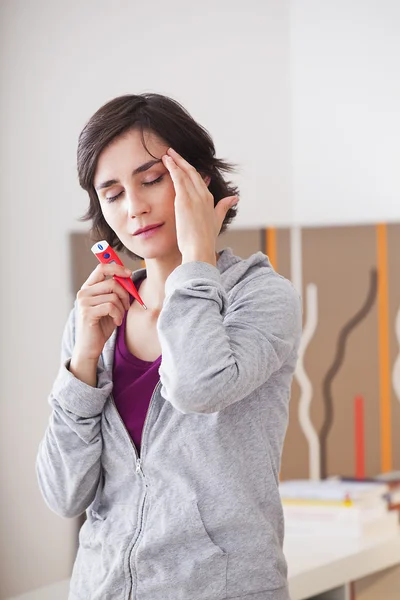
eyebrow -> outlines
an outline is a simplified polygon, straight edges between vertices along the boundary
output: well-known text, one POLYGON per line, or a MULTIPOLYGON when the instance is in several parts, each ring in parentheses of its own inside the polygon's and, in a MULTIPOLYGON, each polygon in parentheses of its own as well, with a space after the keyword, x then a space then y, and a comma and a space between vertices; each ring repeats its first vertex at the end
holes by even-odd
MULTIPOLYGON (((158 163, 161 163, 163 161, 160 159, 154 159, 156 160, 151 160, 141 165, 132 171, 132 176, 139 174, 148 170, 154 165, 158 163)), ((97 186, 96 190, 100 190, 111 186, 119 183, 119 181, 114 179, 103 182, 97 186)))

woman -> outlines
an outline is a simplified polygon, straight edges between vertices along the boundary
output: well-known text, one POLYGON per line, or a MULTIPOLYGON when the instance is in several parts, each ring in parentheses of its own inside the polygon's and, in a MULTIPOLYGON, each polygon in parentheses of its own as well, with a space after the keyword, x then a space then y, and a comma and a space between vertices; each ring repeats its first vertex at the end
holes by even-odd
POLYGON ((130 273, 148 310, 132 299, 112 275, 128 276, 122 266, 98 264, 79 291, 66 325, 62 343, 62 363, 49 398, 52 414, 38 453, 37 470, 41 491, 50 508, 64 517, 76 517, 86 511, 87 518, 80 531, 80 542, 71 580, 69 600, 220 600, 225 599, 288 600, 286 563, 282 552, 283 520, 277 480, 288 417, 288 402, 301 331, 301 300, 290 283, 274 271, 262 251, 244 260, 227 248, 216 254, 216 239, 234 217, 237 192, 221 175, 233 167, 216 157, 212 139, 177 102, 161 95, 143 94, 116 98, 99 109, 81 132, 78 149, 79 182, 91 199, 86 219, 91 219, 94 241, 105 239, 115 248, 146 259, 146 268, 130 273))

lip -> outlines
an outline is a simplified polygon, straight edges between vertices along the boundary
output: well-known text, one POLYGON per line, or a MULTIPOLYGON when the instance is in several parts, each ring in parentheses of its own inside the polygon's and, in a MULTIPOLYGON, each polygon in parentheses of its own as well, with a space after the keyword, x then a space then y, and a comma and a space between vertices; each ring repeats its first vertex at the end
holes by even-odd
POLYGON ((157 231, 164 224, 162 223, 158 224, 150 225, 144 228, 140 229, 132 235, 136 236, 140 236, 147 237, 151 235, 157 231))

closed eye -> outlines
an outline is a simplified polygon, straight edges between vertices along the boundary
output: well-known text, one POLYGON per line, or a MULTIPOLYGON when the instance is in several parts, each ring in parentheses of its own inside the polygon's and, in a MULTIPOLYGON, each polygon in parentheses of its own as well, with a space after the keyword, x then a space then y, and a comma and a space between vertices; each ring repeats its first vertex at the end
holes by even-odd
POLYGON ((117 199, 121 196, 123 192, 120 192, 120 193, 112 197, 106 197, 106 201, 110 203, 114 202, 117 199))
MULTIPOLYGON (((149 182, 143 182, 143 184, 142 185, 147 187, 158 183, 161 182, 164 176, 162 174, 161 176, 154 180, 149 182)), ((110 203, 113 202, 119 198, 123 193, 123 191, 120 192, 120 193, 114 196, 110 197, 106 197, 106 201, 110 203)))
POLYGON ((159 182, 163 179, 163 174, 156 179, 152 181, 143 183, 144 187, 145 186, 153 185, 159 182))

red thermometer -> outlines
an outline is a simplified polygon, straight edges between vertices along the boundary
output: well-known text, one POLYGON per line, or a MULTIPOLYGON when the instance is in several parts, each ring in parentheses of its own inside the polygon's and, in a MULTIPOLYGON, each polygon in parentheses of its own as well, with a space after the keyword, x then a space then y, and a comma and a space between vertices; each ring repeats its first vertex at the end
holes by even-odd
MULTIPOLYGON (((94 244, 90 249, 101 263, 107 264, 115 262, 119 265, 124 266, 122 262, 116 253, 107 241, 103 240, 94 244)), ((147 308, 140 297, 134 284, 130 278, 113 275, 113 278, 119 282, 143 307, 143 308, 147 310, 147 308)))

